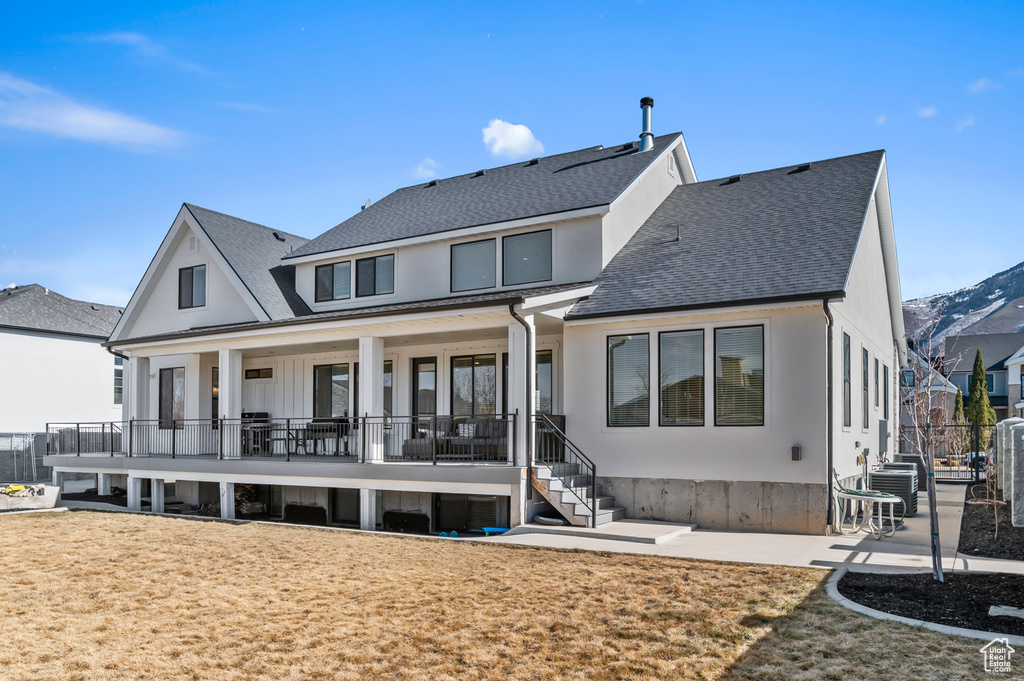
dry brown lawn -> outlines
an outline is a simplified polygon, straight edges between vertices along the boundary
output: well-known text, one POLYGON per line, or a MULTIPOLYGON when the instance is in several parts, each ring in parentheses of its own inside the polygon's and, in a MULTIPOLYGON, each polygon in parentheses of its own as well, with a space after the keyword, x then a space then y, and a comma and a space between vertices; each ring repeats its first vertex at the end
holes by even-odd
POLYGON ((983 678, 978 643, 869 619, 835 606, 823 593, 824 571, 636 556, 562 551, 263 524, 233 524, 116 513, 68 512, 0 516, 0 679, 287 679, 384 678, 805 679, 983 678))

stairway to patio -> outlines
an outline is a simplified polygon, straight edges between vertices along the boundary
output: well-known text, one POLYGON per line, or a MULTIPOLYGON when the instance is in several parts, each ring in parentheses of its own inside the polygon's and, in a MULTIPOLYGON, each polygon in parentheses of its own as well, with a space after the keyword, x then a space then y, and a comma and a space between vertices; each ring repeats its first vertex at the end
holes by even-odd
POLYGON ((614 497, 605 493, 601 485, 593 481, 591 472, 582 469, 584 465, 578 463, 558 463, 539 466, 532 469, 532 485, 572 527, 584 527, 593 526, 599 526, 626 518, 626 508, 616 505, 614 497), (592 512, 596 507, 596 515, 592 512))

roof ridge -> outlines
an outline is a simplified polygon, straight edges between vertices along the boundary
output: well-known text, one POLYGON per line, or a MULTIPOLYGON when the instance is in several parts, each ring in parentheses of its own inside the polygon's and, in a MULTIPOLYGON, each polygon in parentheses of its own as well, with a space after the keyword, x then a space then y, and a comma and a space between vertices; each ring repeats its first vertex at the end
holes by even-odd
POLYGON ((885 153, 885 149, 877 149, 875 150, 816 160, 806 161, 778 166, 776 167, 753 171, 748 172, 734 173, 693 183, 697 185, 718 182, 729 179, 733 177, 746 177, 779 171, 807 164, 811 165, 863 156, 880 153, 885 153))
POLYGON ((0 303, 4 298, 11 297, 12 293, 22 294, 27 293, 32 289, 37 289, 49 292, 43 295, 52 295, 68 302, 105 308, 115 309, 120 312, 124 306, 106 304, 72 298, 59 293, 53 289, 49 288, 37 283, 31 283, 0 289, 0 294, 7 293, 7 296, 0 296, 0 303))
POLYGON ((292 237, 308 241, 311 240, 306 237, 275 228, 232 215, 187 202, 182 203, 190 209, 196 209, 217 215, 225 217, 273 232, 292 237))

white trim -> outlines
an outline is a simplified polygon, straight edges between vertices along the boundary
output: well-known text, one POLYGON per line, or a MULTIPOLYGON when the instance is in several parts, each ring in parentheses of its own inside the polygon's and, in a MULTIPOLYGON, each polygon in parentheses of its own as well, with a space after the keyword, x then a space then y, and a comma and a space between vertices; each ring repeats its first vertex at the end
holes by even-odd
POLYGON ((659 153, 629 185, 613 200, 609 206, 609 212, 613 212, 633 191, 637 187, 641 185, 648 175, 652 173, 667 156, 672 155, 677 146, 682 142, 682 135, 680 134, 659 153))
POLYGON ((282 259, 284 265, 295 265, 346 258, 367 253, 386 251, 416 245, 454 240, 519 228, 604 215, 609 212, 609 206, 605 204, 587 208, 469 227, 365 245, 282 259))
POLYGON ((554 305, 561 306, 573 300, 591 295, 596 289, 598 285, 589 285, 574 289, 531 297, 524 296, 524 301, 521 307, 525 310, 533 310, 554 305))
MULTIPOLYGON (((624 322, 639 322, 643 321, 695 316, 716 315, 728 313, 742 313, 788 309, 820 307, 820 300, 800 301, 786 303, 709 308, 651 313, 628 314, 580 319, 570 319, 565 321, 565 326, 580 326, 598 324, 606 324, 624 322)), ((843 298, 832 298, 829 302, 841 302, 843 298)))

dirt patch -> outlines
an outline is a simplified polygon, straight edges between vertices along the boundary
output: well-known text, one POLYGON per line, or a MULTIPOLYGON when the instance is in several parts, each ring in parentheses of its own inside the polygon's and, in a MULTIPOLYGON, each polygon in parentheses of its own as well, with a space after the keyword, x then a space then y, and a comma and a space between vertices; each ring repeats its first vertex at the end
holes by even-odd
POLYGON ((1024 619, 1010 616, 989 616, 989 608, 994 605, 1024 608, 1024 575, 955 573, 945 575, 942 583, 936 582, 931 574, 881 574, 848 572, 838 584, 839 593, 852 601, 887 613, 939 624, 991 632, 1019 635, 1024 635, 1024 619))
MULTIPOLYGON (((967 557, 974 556, 1024 561, 1024 528, 1013 527, 1010 519, 1009 504, 1000 506, 999 513, 998 539, 995 532, 996 527, 993 509, 991 505, 968 503, 972 498, 985 499, 985 484, 973 484, 967 491, 958 548, 959 553, 967 557)), ((998 498, 1002 500, 1001 493, 998 498)))

